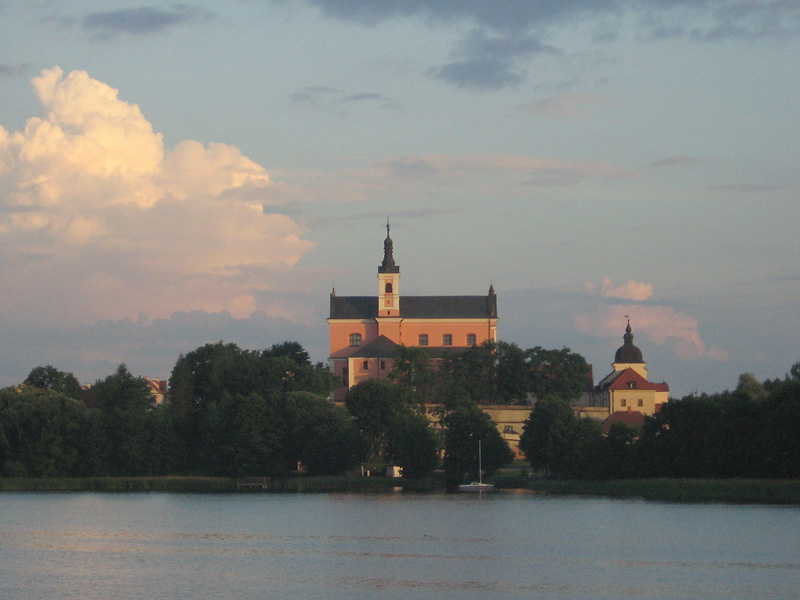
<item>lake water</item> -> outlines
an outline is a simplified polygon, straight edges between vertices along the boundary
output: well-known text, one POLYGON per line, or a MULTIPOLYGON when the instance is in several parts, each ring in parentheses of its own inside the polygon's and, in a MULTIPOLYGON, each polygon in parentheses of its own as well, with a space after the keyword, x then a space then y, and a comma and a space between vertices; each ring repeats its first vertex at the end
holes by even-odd
POLYGON ((624 500, 541 497, 527 494, 453 495, 241 495, 0 493, 0 596, 3 600, 252 599, 407 599, 539 598, 596 599, 608 598, 679 599, 795 599, 800 593, 800 507, 781 507, 672 504, 624 500))

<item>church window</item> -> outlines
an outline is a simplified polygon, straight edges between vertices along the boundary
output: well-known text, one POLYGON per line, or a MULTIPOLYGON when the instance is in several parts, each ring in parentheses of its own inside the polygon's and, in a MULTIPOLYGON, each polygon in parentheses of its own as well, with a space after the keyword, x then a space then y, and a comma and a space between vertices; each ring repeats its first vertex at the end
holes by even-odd
POLYGON ((476 344, 476 334, 470 333, 471 334, 467 334, 467 345, 470 346, 475 346, 476 344))
POLYGON ((420 334, 419 337, 418 345, 421 346, 428 346, 428 335, 426 334, 420 334))
POLYGON ((390 294, 392 293, 393 289, 392 283, 391 282, 387 282, 385 286, 385 293, 390 294))
POLYGON ((452 334, 443 334, 442 343, 443 346, 452 346, 452 334))
POLYGON ((352 333, 354 334, 350 334, 349 345, 352 346, 361 346, 362 341, 362 337, 360 333, 352 333))

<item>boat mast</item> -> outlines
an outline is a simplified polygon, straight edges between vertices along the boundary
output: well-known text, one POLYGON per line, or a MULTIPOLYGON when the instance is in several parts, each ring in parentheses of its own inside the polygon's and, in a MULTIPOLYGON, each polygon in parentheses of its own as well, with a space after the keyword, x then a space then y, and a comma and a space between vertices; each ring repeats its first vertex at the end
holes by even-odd
POLYGON ((482 453, 481 440, 479 440, 479 483, 483 484, 482 483, 482 453))

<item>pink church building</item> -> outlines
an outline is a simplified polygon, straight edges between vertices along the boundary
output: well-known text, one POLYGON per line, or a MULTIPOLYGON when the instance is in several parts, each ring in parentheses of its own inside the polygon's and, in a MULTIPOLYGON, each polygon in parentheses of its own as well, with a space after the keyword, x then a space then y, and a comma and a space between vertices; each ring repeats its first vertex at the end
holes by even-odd
POLYGON ((387 221, 387 236, 384 242, 384 258, 378 269, 378 296, 337 296, 334 289, 330 297, 330 315, 328 319, 330 339, 329 363, 333 373, 341 379, 342 386, 334 392, 334 400, 343 400, 349 388, 367 379, 387 377, 392 368, 394 350, 399 345, 424 347, 435 360, 490 340, 497 341, 497 299, 492 285, 487 295, 479 296, 400 296, 400 269, 393 259, 393 246, 387 221))

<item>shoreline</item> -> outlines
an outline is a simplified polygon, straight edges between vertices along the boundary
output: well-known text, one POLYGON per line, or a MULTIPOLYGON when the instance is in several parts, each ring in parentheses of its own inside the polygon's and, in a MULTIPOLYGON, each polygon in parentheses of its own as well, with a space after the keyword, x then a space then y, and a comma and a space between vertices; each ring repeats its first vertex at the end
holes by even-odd
MULTIPOLYGON (((442 480, 436 477, 420 480, 408 480, 361 476, 260 478, 260 485, 243 489, 235 479, 209 477, 169 476, 165 477, 114 477, 25 479, 21 478, 0 478, 0 492, 103 492, 114 493, 137 492, 204 493, 353 493, 374 494, 403 492, 412 493, 446 493, 447 489, 442 480)), ((518 477, 500 476, 495 481, 498 492, 527 492, 547 496, 572 496, 638 499, 682 503, 715 503, 781 505, 800 505, 800 480, 722 479, 640 479, 593 481, 525 480, 518 477)))

